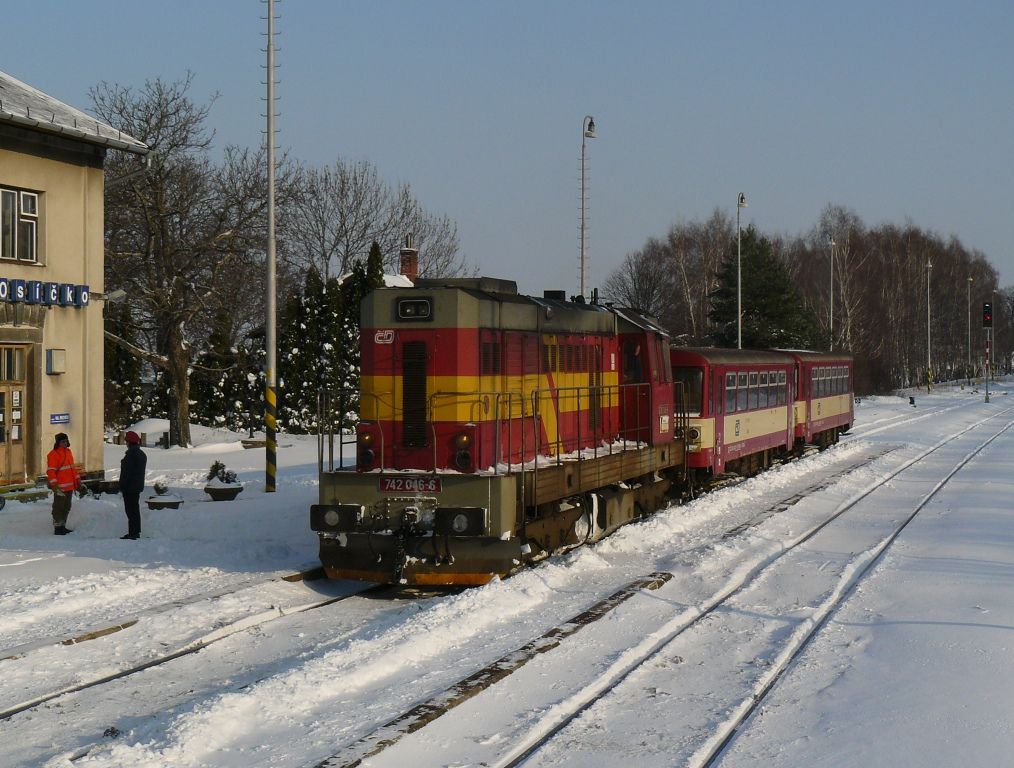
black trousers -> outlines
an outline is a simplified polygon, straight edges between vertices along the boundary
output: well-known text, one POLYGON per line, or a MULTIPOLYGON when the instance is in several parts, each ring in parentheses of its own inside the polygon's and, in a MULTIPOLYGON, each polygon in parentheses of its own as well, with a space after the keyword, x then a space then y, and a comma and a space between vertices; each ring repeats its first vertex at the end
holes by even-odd
POLYGON ((126 492, 122 493, 126 515, 128 520, 128 534, 139 536, 141 524, 139 504, 139 499, 140 493, 133 493, 126 492))

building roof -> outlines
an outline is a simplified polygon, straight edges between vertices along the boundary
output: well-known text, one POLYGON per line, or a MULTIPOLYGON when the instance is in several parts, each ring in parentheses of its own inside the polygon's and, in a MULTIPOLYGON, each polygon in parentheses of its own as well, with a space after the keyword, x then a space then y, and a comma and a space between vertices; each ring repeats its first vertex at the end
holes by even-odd
MULTIPOLYGON (((404 275, 398 274, 383 274, 384 283, 384 287, 410 288, 413 287, 413 283, 409 278, 404 275)), ((340 276, 337 280, 339 285, 343 284, 347 279, 351 277, 353 273, 349 272, 340 276)))
POLYGON ((146 144, 18 80, 5 72, 0 71, 0 122, 64 136, 68 138, 143 155, 150 151, 146 144))

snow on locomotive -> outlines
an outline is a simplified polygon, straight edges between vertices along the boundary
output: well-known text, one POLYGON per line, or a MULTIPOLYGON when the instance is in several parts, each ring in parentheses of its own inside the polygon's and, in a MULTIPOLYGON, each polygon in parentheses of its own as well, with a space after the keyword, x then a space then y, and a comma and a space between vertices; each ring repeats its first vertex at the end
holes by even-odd
MULTIPOLYGON (((379 288, 364 299, 361 310, 361 376, 354 466, 343 466, 344 439, 339 434, 336 465, 333 432, 322 445, 319 502, 311 508, 311 526, 319 535, 321 561, 329 577, 428 585, 482 584, 554 551, 600 538, 621 525, 660 506, 673 483, 684 483, 686 419, 680 387, 672 381, 667 333, 653 321, 630 310, 566 300, 561 291, 538 298, 518 294, 515 282, 485 278, 440 280, 417 280, 413 288, 379 288)), ((345 409, 341 395, 325 409, 345 409)))

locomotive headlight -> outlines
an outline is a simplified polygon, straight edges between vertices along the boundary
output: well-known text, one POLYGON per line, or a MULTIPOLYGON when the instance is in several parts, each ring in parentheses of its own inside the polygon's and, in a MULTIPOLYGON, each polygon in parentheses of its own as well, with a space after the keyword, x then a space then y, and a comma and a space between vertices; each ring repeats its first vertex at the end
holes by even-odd
POLYGON ((438 507, 435 512, 434 531, 437 535, 470 536, 481 536, 485 534, 487 525, 487 509, 479 507, 438 507))
POLYGON ((467 471, 471 468, 472 462, 471 446, 473 441, 472 436, 469 432, 463 432, 456 435, 454 439, 455 452, 454 461, 456 467, 462 471, 467 471))
POLYGON ((333 527, 338 525, 340 518, 338 511, 334 509, 329 509, 324 516, 324 520, 326 524, 333 527))
POLYGON ((370 432, 360 432, 357 436, 357 441, 360 446, 364 448, 370 448, 374 441, 374 435, 370 432))
POLYGON ((699 442, 701 438, 701 430, 697 427, 690 427, 688 430, 688 438, 693 442, 699 442))

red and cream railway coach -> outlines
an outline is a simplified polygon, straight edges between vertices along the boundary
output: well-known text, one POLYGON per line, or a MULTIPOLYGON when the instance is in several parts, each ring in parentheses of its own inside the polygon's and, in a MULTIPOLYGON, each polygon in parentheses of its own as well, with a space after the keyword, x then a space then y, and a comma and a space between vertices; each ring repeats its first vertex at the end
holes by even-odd
POLYGON ((773 460, 791 452, 794 442, 793 399, 794 358, 786 354, 768 351, 704 348, 675 348, 669 351, 674 378, 682 383, 688 399, 687 466, 695 478, 702 481, 727 471, 748 474, 768 466, 773 460))
POLYGON ((362 305, 360 413, 353 468, 321 466, 320 503, 311 509, 311 527, 319 533, 321 560, 330 576, 422 584, 476 584, 514 571, 530 558, 601 536, 661 502, 684 458, 683 442, 674 439, 678 428, 666 334, 653 322, 627 310, 569 301, 552 292, 541 298, 518 295, 514 282, 485 278, 417 281, 414 288, 382 288, 367 296, 362 305))
POLYGON ((813 444, 823 448, 838 442, 839 436, 850 429, 854 419, 853 358, 848 355, 820 352, 792 351, 787 353, 794 358, 797 393, 794 411, 795 435, 797 444, 813 444))

